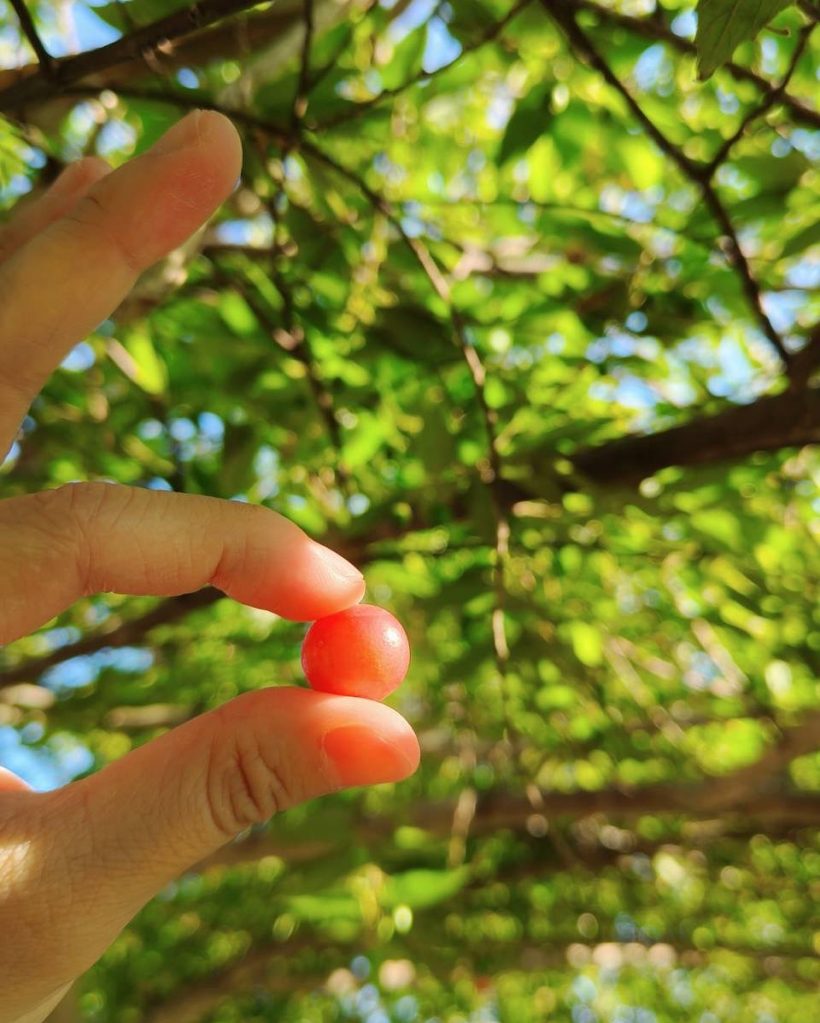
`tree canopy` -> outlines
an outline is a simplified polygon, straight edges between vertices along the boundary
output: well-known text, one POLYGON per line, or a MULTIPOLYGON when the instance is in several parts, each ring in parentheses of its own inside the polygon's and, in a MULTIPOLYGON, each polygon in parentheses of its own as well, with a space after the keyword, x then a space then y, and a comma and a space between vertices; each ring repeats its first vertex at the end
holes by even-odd
MULTIPOLYGON (((0 198, 6 210, 86 152, 120 163, 144 149, 188 108, 224 110, 243 134, 245 169, 233 196, 206 230, 143 277, 134 295, 68 357, 33 407, 0 473, 2 497, 93 479, 263 503, 282 512, 365 570, 369 600, 391 608, 406 626, 414 652, 409 679, 390 700, 420 731, 423 766, 409 782, 329 797, 253 829, 150 903, 71 995, 64 1019, 158 1023, 570 1021, 803 1023, 817 1006, 820 785, 820 532, 818 243, 815 7, 773 0, 523 0, 292 0, 256 5, 238 0, 0 5, 0 198)), ((167 600, 95 595, 0 654, 0 760, 45 788, 97 768, 177 723, 255 687, 303 683, 298 656, 305 628, 205 591, 167 600)))

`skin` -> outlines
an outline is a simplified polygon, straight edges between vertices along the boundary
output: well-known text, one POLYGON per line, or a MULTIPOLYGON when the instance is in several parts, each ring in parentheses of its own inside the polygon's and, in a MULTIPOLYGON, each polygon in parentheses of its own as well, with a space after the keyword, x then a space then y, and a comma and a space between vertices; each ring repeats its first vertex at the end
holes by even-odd
MULTIPOLYGON (((295 804, 349 786, 402 780, 416 769, 420 753, 414 731, 395 711, 371 701, 282 687, 249 693, 166 734, 92 776, 51 793, 35 793, 8 771, 0 770, 0 1023, 39 1023, 71 983, 101 955, 131 917, 163 886, 251 825, 295 804)), ((0 643, 9 643, 46 622, 81 596, 97 592, 173 595, 213 584, 237 601, 299 620, 312 620, 359 602, 365 585, 357 569, 272 511, 235 502, 85 482, 0 502, 0 643)), ((176 125, 148 152, 114 171, 98 158, 86 159, 70 167, 46 195, 22 209, 0 233, 0 458, 9 449, 24 414, 51 371, 71 348, 118 306, 141 272, 191 235, 230 193, 241 169, 241 145, 231 122, 212 112, 193 112, 176 125)))

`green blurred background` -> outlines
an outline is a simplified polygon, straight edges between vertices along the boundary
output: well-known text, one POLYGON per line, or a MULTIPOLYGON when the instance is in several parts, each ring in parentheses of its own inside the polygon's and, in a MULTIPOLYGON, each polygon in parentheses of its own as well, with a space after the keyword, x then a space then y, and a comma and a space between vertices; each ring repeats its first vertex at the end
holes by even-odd
MULTIPOLYGON (((68 357, 32 410, 0 474, 3 497, 93 478, 249 501, 278 509, 364 568, 370 601, 392 608, 409 630, 414 658, 407 683, 390 700, 420 732, 423 766, 409 782, 325 798, 259 827, 171 886, 144 910, 56 1012, 54 1020, 165 1023, 359 1022, 804 1023, 818 1015, 820 846, 819 532, 820 342, 817 331, 819 117, 810 104, 817 65, 811 4, 717 0, 664 0, 501 3, 490 0, 237 4, 211 23, 154 22, 186 12, 177 0, 29 3, 39 35, 64 68, 61 81, 0 71, 0 202, 8 210, 85 152, 120 163, 145 148, 186 109, 205 105, 231 112, 244 140, 242 183, 208 229, 143 278, 133 297, 68 357), (79 71, 69 56, 142 33, 142 50, 103 50, 79 71)), ((45 789, 95 769, 175 724, 251 688, 302 682, 298 659, 304 628, 206 592, 170 600, 94 596, 0 654, 0 762, 45 789)), ((0 61, 9 69, 34 62, 10 5, 0 3, 0 61)))

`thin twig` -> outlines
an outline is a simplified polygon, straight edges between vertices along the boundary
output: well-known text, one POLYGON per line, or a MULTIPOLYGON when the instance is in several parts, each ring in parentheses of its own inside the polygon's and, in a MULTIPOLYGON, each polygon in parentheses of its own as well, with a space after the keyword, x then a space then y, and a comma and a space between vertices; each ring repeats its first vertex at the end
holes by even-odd
POLYGON ((308 101, 308 89, 310 74, 310 56, 314 30, 314 9, 313 0, 303 0, 304 37, 301 58, 299 77, 292 108, 291 123, 294 136, 298 133, 299 127, 307 109, 308 101))
POLYGON ((32 17, 26 5, 24 0, 11 0, 11 4, 19 21, 20 25, 38 60, 42 73, 51 81, 55 76, 55 59, 47 50, 37 30, 32 17))
POLYGON ((361 18, 355 24, 348 22, 344 37, 331 58, 324 65, 309 76, 306 88, 307 95, 311 93, 325 78, 333 69, 338 67, 340 59, 349 47, 354 28, 379 4, 379 0, 371 0, 362 13, 361 18))
POLYGON ((287 128, 275 124, 269 120, 255 116, 239 109, 231 109, 215 103, 206 95, 196 92, 187 92, 165 91, 160 89, 125 86, 112 82, 90 86, 84 85, 73 85, 61 90, 66 95, 84 97, 96 97, 105 92, 111 92, 123 99, 132 99, 176 106, 181 109, 200 109, 213 110, 226 116, 236 124, 262 132, 277 145, 284 148, 293 142, 287 128))
POLYGON ((815 25, 807 24, 802 28, 797 42, 794 48, 788 68, 780 84, 766 93, 761 103, 749 110, 734 133, 725 140, 713 158, 705 169, 704 174, 711 178, 726 159, 734 146, 743 136, 750 125, 769 111, 783 96, 804 51, 815 25))
MULTIPOLYGON (((434 291, 448 309, 453 332, 453 339, 471 375, 487 438, 488 465, 483 469, 481 477, 489 492, 495 523, 495 561, 493 569, 495 604, 492 619, 493 646, 499 678, 503 680, 509 655, 505 621, 505 584, 504 573, 508 552, 510 530, 506 502, 501 492, 502 468, 496 433, 497 415, 487 402, 485 390, 486 370, 475 347, 470 341, 463 318, 453 304, 450 285, 422 240, 409 235, 387 199, 374 190, 359 175, 313 143, 303 139, 301 144, 303 152, 329 167, 355 185, 377 211, 382 213, 396 229, 403 242, 415 257, 434 291)), ((509 729, 510 716, 506 715, 509 729)))
POLYGON ((461 61, 465 55, 476 50, 497 38, 508 24, 525 8, 530 4, 533 0, 518 0, 511 10, 501 19, 490 26, 473 42, 465 45, 458 55, 449 62, 433 71, 422 71, 398 86, 383 90, 375 96, 358 104, 315 127, 315 130, 327 130, 362 116, 374 107, 389 99, 393 99, 415 85, 428 82, 449 70, 461 61))
POLYGON ((115 66, 126 61, 145 58, 146 53, 154 53, 160 44, 168 44, 257 5, 260 0, 200 0, 195 4, 186 4, 183 8, 138 29, 124 37, 104 46, 73 56, 54 60, 55 82, 43 76, 27 76, 0 92, 0 112, 13 111, 31 103, 45 99, 88 76, 115 66))
POLYGON ((790 355, 763 307, 761 291, 748 263, 728 214, 711 182, 708 166, 691 160, 652 122, 624 83, 614 72, 576 20, 574 3, 569 5, 555 0, 540 0, 542 6, 564 31, 572 47, 587 59, 589 63, 622 97, 633 114, 660 150, 666 154, 689 180, 700 188, 707 206, 728 242, 727 256, 738 276, 744 295, 762 331, 778 354, 783 365, 788 369, 790 362, 790 355))
MULTIPOLYGON (((575 7, 595 14, 603 22, 623 28, 632 33, 664 42, 679 52, 695 57, 697 53, 694 43, 676 34, 656 17, 639 18, 621 13, 613 9, 603 7, 591 0, 574 0, 575 7)), ((784 93, 781 97, 782 104, 788 108, 795 119, 816 129, 820 127, 820 113, 805 106, 789 93, 784 93)), ((750 82, 763 92, 768 93, 772 84, 746 67, 730 62, 722 67, 737 80, 750 82)))
MULTIPOLYGON (((292 296, 289 289, 278 273, 273 281, 283 300, 282 325, 277 324, 241 280, 235 276, 230 276, 214 261, 216 279, 226 286, 239 292, 261 326, 281 349, 296 359, 304 366, 307 382, 315 403, 337 455, 337 462, 341 459, 342 441, 339 425, 334 412, 332 398, 317 375, 303 330, 296 322, 292 296)), ((346 480, 346 474, 340 466, 337 471, 341 479, 346 480)))

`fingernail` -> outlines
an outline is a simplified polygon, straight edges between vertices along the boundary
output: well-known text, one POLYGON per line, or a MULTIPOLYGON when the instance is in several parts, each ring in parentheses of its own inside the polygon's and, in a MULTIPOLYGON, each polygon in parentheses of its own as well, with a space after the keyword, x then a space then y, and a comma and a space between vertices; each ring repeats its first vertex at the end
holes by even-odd
POLYGON ((174 125, 152 146, 150 151, 154 154, 163 154, 198 145, 207 131, 209 117, 207 111, 198 109, 189 113, 174 125))
POLYGON ((323 737, 322 746, 340 787, 348 787, 398 781, 407 777, 415 771, 418 765, 419 754, 417 742, 412 734, 390 741, 376 734, 370 729, 360 725, 348 725, 332 730, 323 737))
POLYGON ((315 552, 325 566, 332 574, 345 582, 363 582, 363 574, 343 557, 331 549, 313 541, 315 552))

